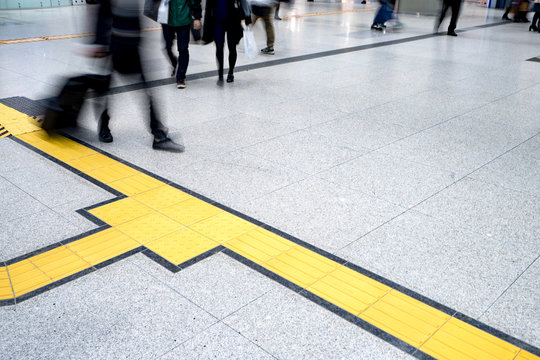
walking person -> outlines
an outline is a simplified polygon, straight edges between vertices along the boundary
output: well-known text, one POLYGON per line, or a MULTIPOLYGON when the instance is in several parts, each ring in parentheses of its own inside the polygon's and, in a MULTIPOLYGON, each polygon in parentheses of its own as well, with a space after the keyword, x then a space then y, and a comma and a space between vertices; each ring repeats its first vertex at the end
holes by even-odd
POLYGON ((177 88, 182 89, 186 88, 186 75, 189 62, 189 45, 191 25, 196 30, 201 29, 201 24, 200 20, 202 15, 201 0, 162 0, 169 2, 169 9, 168 20, 166 24, 162 24, 162 31, 165 44, 165 48, 173 69, 171 76, 176 75, 177 88), (172 47, 175 36, 177 40, 178 58, 173 54, 172 47))
POLYGON ((374 18, 373 23, 371 26, 371 29, 381 31, 385 29, 386 27, 385 23, 389 20, 393 18, 394 9, 395 5, 395 0, 381 0, 380 3, 381 5, 374 18))
POLYGON ((452 13, 450 23, 448 28, 447 35, 452 36, 457 36, 457 33, 455 31, 460 10, 462 0, 443 0, 441 14, 436 24, 436 32, 439 28, 446 15, 448 8, 451 8, 452 13))
MULTIPOLYGON (((138 2, 131 0, 101 0, 97 20, 95 44, 101 45, 94 53, 94 57, 101 57, 107 52, 111 54, 113 70, 120 74, 139 76, 144 85, 149 105, 150 129, 154 137, 153 144, 153 149, 175 152, 184 152, 184 146, 177 144, 169 138, 167 134, 168 130, 158 118, 150 95, 147 89, 147 84, 143 75, 139 50, 141 26, 139 16, 141 10, 138 2)), ((107 105, 100 118, 99 140, 103 142, 112 142, 113 138, 109 128, 109 115, 107 105)))
POLYGON ((251 24, 251 16, 249 6, 246 0, 207 0, 205 7, 205 14, 203 34, 203 43, 215 42, 216 50, 216 56, 218 67, 218 81, 223 82, 224 56, 224 45, 226 36, 229 53, 228 59, 229 65, 227 78, 226 82, 230 83, 234 81, 234 70, 237 58, 237 52, 236 47, 243 36, 243 29, 240 21, 245 20, 246 24, 251 24))
POLYGON ((267 47, 262 49, 261 48, 261 53, 269 55, 275 55, 274 47, 275 35, 273 23, 274 9, 276 2, 275 0, 251 0, 251 8, 253 16, 253 23, 255 24, 258 19, 262 19, 264 23, 265 27, 266 34, 267 40, 267 47))

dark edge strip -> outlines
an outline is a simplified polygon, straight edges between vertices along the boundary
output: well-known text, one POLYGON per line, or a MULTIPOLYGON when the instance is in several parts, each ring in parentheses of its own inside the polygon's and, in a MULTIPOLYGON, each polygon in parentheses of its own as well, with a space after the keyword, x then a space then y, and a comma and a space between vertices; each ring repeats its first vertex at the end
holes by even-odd
POLYGON ((424 357, 429 355, 425 354, 416 348, 388 333, 380 329, 360 318, 333 304, 306 290, 286 279, 272 272, 237 253, 227 248, 223 252, 223 253, 267 277, 286 287, 318 305, 376 336, 399 349, 420 359, 431 359, 431 357, 424 357))
POLYGON ((77 213, 88 220, 101 227, 102 226, 108 226, 108 224, 103 221, 90 213, 87 211, 83 209, 79 209, 75 211, 77 213))
POLYGON ((128 197, 128 196, 125 195, 123 193, 122 195, 94 204, 81 209, 79 210, 83 211, 87 211, 106 205, 128 197))
MULTIPOLYGON (((308 54, 273 60, 252 64, 248 64, 236 67, 235 72, 240 72, 259 69, 279 65, 331 56, 381 47, 422 40, 439 36, 446 34, 446 32, 440 32, 436 33, 431 33, 400 39, 391 40, 378 43, 361 45, 352 47, 325 51, 317 53, 308 54)), ((137 83, 117 87, 109 90, 108 95, 113 95, 133 91, 173 84, 176 81, 172 78, 166 78, 146 82, 146 86, 142 83, 137 83)), ((186 79, 190 81, 217 76, 216 70, 212 70, 199 73, 187 75, 186 79)), ((459 29, 455 32, 464 32, 507 24, 507 22, 497 22, 493 23, 485 24, 459 29)), ((102 96, 92 92, 87 98, 96 98, 102 96)), ((39 103, 44 104, 52 98, 37 100, 39 103)))
POLYGON ((13 258, 9 260, 5 261, 6 267, 13 264, 54 249, 65 245, 93 234, 97 233, 111 226, 107 226, 99 227, 85 232, 77 235, 73 237, 65 239, 47 246, 17 257, 13 258))
POLYGON ((419 350, 396 337, 378 328, 366 321, 329 302, 314 294, 305 289, 299 293, 299 294, 309 300, 344 319, 378 337, 386 342, 411 355, 419 350))
POLYGON ((108 192, 116 196, 124 195, 118 191, 80 171, 46 153, 27 143, 17 138, 12 136, 11 139, 16 142, 37 153, 41 155, 47 159, 59 165, 90 182, 108 192))
POLYGON ((540 62, 540 57, 535 57, 531 58, 526 60, 527 61, 536 62, 540 62))
POLYGON ((0 136, 2 136, 8 134, 9 133, 7 130, 1 133, 0 132, 0 136))
MULTIPOLYGON (((452 316, 459 313, 448 307, 383 277, 358 266, 307 243, 257 220, 190 190, 106 152, 68 134, 61 134, 80 144, 88 147, 102 154, 120 162, 156 179, 231 213, 243 219, 296 243, 362 274, 382 283, 415 299, 452 316)), ((301 292, 302 288, 237 254, 228 249, 224 249, 223 252, 250 267, 296 292, 301 292)), ((530 353, 540 354, 540 349, 515 338, 498 330, 491 332, 494 328, 475 320, 470 324, 494 336, 502 339, 518 347, 526 347, 530 353)), ((17 142, 23 145, 71 171, 78 175, 82 174, 84 178, 88 177, 90 181, 103 188, 104 184, 82 173, 68 165, 19 139, 11 137, 17 142)), ((410 38, 394 40, 387 43, 371 44, 375 47, 384 46, 380 44, 396 43, 414 41, 410 38)), ((486 27, 506 24, 506 22, 481 25, 478 27, 486 27)), ((418 36, 424 38, 438 36, 437 33, 418 36)), ((109 188, 116 196, 125 196, 116 190, 109 188)), ((334 51, 348 52, 355 51, 348 48, 334 51)), ((156 254, 159 259, 167 261, 156 254)), ((276 61, 287 60, 287 59, 274 60, 276 61)), ((100 267, 107 266, 102 263, 100 267)), ((142 246, 137 252, 142 251, 142 246)))
POLYGON ((92 267, 87 268, 81 271, 61 279, 45 286, 32 291, 32 292, 23 295, 12 299, 0 301, 0 306, 13 305, 29 299, 33 297, 55 288, 78 278, 98 270, 135 254, 142 251, 145 247, 141 246, 137 248, 127 252, 105 261, 92 267))
POLYGON ((223 249, 223 253, 243 264, 249 267, 267 277, 275 281, 291 290, 296 293, 300 293, 303 289, 303 288, 276 274, 237 253, 227 248, 223 249))
POLYGON ((197 263, 203 260, 212 256, 213 255, 223 251, 225 247, 221 245, 218 246, 205 252, 204 253, 197 256, 178 265, 179 268, 183 270, 184 269, 197 263))
POLYGON ((45 286, 32 291, 32 292, 26 294, 15 298, 16 304, 29 299, 42 293, 53 289, 66 283, 79 278, 95 271, 93 267, 88 268, 81 271, 59 280, 45 286))
POLYGON ((457 313, 454 317, 462 321, 494 336, 514 345, 535 355, 540 357, 540 349, 534 346, 520 340, 490 326, 474 319, 466 315, 461 313, 457 313))
POLYGON ((103 268, 107 266, 115 263, 126 258, 143 251, 144 250, 144 246, 139 246, 139 247, 119 255, 103 262, 95 265, 93 268, 97 270, 103 268))
POLYGON ((146 247, 142 252, 142 253, 150 259, 154 261, 168 270, 174 273, 178 273, 181 269, 176 265, 172 263, 160 256, 155 253, 146 247))

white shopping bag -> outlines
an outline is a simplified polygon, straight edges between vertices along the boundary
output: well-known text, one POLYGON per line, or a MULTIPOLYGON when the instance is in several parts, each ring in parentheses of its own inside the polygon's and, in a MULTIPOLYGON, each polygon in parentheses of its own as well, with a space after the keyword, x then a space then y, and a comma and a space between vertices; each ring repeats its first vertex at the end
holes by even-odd
POLYGON ((252 31, 250 26, 246 26, 244 30, 243 38, 244 46, 244 54, 246 59, 253 59, 257 56, 258 52, 258 50, 254 35, 252 31))
POLYGON ((161 24, 166 24, 168 23, 169 5, 170 0, 162 0, 158 10, 157 22, 161 24))

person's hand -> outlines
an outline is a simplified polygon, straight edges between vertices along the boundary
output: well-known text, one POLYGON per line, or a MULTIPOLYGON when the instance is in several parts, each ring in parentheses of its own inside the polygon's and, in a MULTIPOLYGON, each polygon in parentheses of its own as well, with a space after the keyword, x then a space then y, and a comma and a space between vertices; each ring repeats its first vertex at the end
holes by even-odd
POLYGON ((200 30, 201 28, 201 21, 197 19, 195 20, 194 20, 193 24, 193 28, 196 30, 200 30))
POLYGON ((252 22, 251 16, 246 16, 245 18, 245 22, 246 26, 250 25, 252 22))

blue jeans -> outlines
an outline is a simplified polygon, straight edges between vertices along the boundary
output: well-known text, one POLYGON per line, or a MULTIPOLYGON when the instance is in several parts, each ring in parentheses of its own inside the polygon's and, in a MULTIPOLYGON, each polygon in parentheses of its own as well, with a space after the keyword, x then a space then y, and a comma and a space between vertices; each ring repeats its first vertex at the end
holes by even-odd
POLYGON ((382 3, 373 21, 374 24, 383 24, 387 21, 391 19, 393 15, 393 9, 390 5, 386 3, 382 3))
POLYGON ((165 49, 173 67, 176 68, 178 66, 176 73, 176 82, 185 81, 185 79, 189 62, 189 51, 188 49, 190 37, 190 25, 176 27, 163 24, 162 25, 163 34, 165 42, 165 49), (175 34, 177 38, 177 46, 179 54, 178 61, 172 51, 172 46, 175 34))

